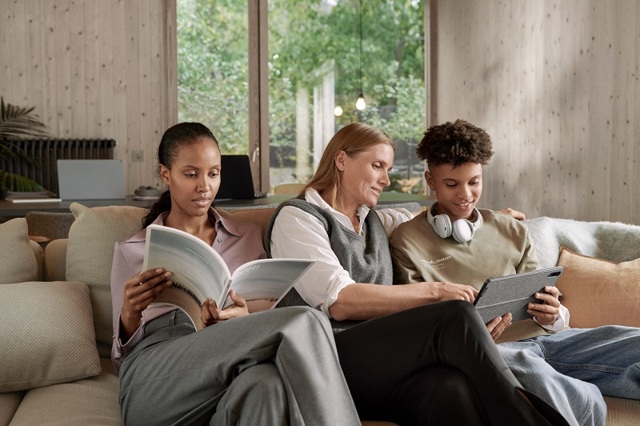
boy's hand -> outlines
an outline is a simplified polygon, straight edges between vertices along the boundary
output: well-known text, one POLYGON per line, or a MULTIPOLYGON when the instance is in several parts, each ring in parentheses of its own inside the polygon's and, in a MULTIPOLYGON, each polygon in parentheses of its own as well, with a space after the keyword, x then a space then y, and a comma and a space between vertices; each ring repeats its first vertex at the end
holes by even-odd
POLYGON ((511 313, 505 313, 502 317, 498 317, 492 320, 486 324, 487 328, 491 335, 491 336, 495 342, 507 327, 509 327, 512 323, 512 317, 511 313))
POLYGON ((536 298, 542 301, 542 303, 529 303, 528 306, 527 312, 533 316, 534 316, 538 323, 542 325, 549 325, 555 322, 559 313, 560 307, 560 303, 558 299, 559 295, 559 290, 554 286, 546 286, 543 292, 537 292, 535 295, 536 298))
POLYGON ((223 310, 220 310, 217 306, 216 302, 210 299, 205 300, 201 308, 201 319, 204 327, 223 321, 241 316, 248 315, 249 313, 245 299, 235 293, 235 291, 231 290, 229 296, 234 304, 223 310))

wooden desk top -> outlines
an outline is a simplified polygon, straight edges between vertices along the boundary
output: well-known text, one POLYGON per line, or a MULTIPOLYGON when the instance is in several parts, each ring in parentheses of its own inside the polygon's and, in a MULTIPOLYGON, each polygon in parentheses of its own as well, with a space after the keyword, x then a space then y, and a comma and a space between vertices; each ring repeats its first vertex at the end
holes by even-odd
MULTIPOLYGON (((30 211, 69 212, 69 207, 73 200, 57 202, 33 203, 14 203, 4 200, 0 200, 0 222, 17 217, 23 217, 30 211)), ((270 195, 264 198, 252 199, 223 199, 215 200, 214 205, 221 208, 238 209, 248 209, 262 207, 275 207, 280 203, 292 197, 294 195, 286 195, 270 195)), ((429 199, 424 195, 409 194, 392 192, 383 192, 379 200, 378 204, 392 204, 408 202, 416 202, 423 206, 431 205, 434 201, 429 199)), ((89 207, 121 205, 141 207, 145 208, 153 204, 154 200, 136 200, 132 197, 128 197, 124 199, 100 200, 77 200, 77 202, 89 207)))

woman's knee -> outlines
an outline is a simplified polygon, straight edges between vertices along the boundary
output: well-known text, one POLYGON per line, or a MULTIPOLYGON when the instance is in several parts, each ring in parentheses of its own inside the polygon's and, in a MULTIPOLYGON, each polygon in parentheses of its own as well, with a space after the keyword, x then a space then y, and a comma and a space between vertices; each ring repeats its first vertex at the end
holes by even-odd
POLYGON ((284 384, 277 368, 273 363, 265 363, 256 365, 245 370, 234 379, 226 391, 219 404, 216 410, 217 412, 225 411, 234 413, 239 417, 244 408, 251 407, 250 410, 271 412, 286 413, 287 399, 284 384))
POLYGON ((461 372, 454 368, 442 365, 429 367, 416 373, 402 383, 393 393, 393 398, 401 412, 406 413, 410 418, 401 419, 410 423, 429 424, 486 424, 486 416, 476 390, 469 379, 461 372))

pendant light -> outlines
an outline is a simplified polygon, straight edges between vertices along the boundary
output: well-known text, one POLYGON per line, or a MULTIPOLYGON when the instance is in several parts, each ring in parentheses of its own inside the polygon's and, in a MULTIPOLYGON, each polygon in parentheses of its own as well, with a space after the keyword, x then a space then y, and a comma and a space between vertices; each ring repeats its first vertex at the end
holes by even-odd
POLYGON ((366 105, 363 93, 362 72, 362 67, 363 63, 362 58, 362 42, 363 38, 362 27, 362 0, 359 0, 359 7, 358 11, 359 23, 359 40, 360 44, 359 49, 359 72, 360 92, 357 99, 356 106, 357 110, 361 111, 365 109, 366 105))

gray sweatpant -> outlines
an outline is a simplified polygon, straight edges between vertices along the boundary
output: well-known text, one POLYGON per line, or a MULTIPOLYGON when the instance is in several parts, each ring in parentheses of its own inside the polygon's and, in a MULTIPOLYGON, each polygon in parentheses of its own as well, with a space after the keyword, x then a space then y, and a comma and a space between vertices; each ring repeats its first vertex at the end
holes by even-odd
MULTIPOLYGON (((292 307, 261 312, 210 326, 198 332, 194 332, 191 324, 172 321, 144 339, 126 358, 120 370, 120 404, 124 422, 129 425, 209 424, 214 425, 301 425, 308 424, 356 425, 360 423, 339 363, 329 322, 323 314, 310 308, 292 307)), ((160 318, 176 316, 177 310, 160 318)))

